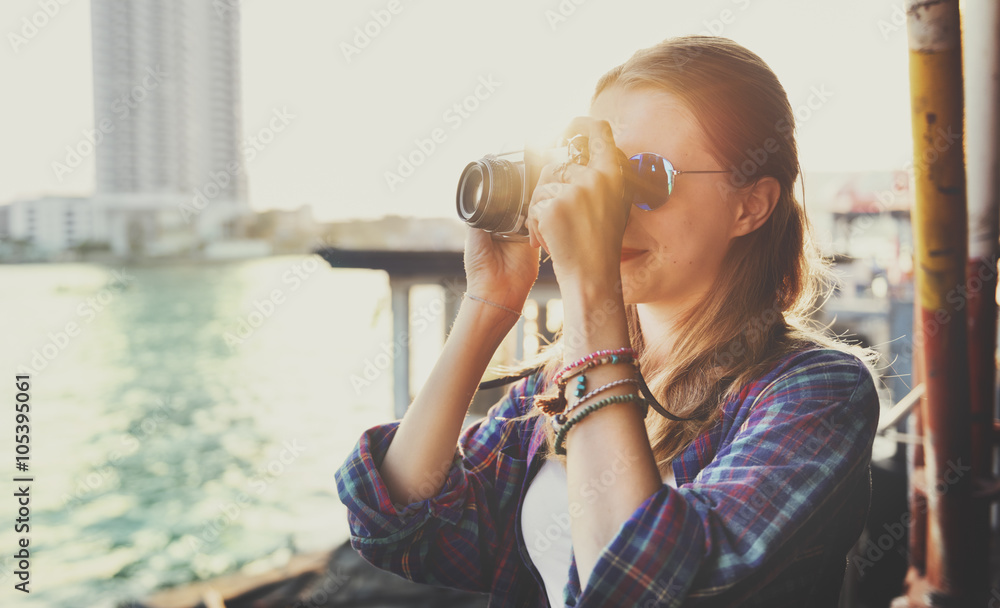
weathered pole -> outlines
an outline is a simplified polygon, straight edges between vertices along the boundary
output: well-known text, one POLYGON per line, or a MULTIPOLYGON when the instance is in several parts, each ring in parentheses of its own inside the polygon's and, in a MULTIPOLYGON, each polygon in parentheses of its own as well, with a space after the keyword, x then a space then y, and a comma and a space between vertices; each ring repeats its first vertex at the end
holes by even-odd
MULTIPOLYGON (((966 115, 967 181, 969 216, 969 257, 967 266, 968 324, 971 388, 972 443, 971 472, 974 480, 990 480, 993 476, 993 430, 996 406, 997 287, 998 257, 1000 253, 1000 102, 1000 4, 993 0, 968 0, 965 5, 965 20, 963 24, 966 115)), ((974 575, 987 586, 989 577, 990 501, 982 493, 975 495, 974 511, 970 515, 979 534, 973 536, 976 544, 971 550, 980 568, 974 575)))
POLYGON ((967 606, 978 593, 970 550, 974 544, 970 515, 972 504, 972 477, 961 468, 971 462, 970 391, 966 309, 967 300, 960 295, 966 290, 967 230, 961 29, 958 0, 906 0, 907 12, 915 186, 914 227, 916 246, 916 274, 919 314, 915 321, 921 325, 922 376, 926 389, 921 411, 925 477, 923 485, 927 502, 925 562, 926 566, 926 590, 915 605, 940 606, 967 606))
POLYGON ((397 419, 401 419, 405 414, 411 402, 410 383, 410 311, 409 298, 412 281, 395 277, 390 274, 390 284, 392 319, 393 345, 391 358, 393 369, 393 392, 394 414, 397 419))
MULTIPOLYGON (((909 551, 910 576, 926 577, 927 513, 928 509, 927 502, 924 447, 921 443, 908 446, 909 474, 909 551)), ((919 320, 923 311, 918 297, 914 299, 914 342, 915 348, 912 359, 912 387, 924 382, 922 347, 925 338, 919 320)), ((915 408, 909 421, 908 432, 921 438, 924 434, 923 413, 925 407, 926 393, 915 408)))

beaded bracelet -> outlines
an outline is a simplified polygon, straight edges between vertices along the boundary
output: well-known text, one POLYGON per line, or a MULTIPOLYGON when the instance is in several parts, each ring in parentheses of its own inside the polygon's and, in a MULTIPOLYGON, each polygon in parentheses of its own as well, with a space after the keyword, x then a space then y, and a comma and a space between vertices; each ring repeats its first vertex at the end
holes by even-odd
POLYGON ((574 404, 568 407, 563 411, 554 417, 560 424, 565 423, 571 413, 581 404, 598 394, 610 388, 624 384, 634 384, 638 385, 638 379, 634 378, 625 378, 607 383, 597 388, 582 396, 577 395, 578 399, 574 404))
POLYGON ((632 355, 626 354, 618 354, 590 360, 582 366, 577 366, 569 376, 557 377, 556 383, 559 391, 553 396, 537 397, 534 404, 546 414, 551 416, 563 411, 567 404, 565 390, 570 378, 579 374, 577 382, 577 396, 582 395, 586 380, 584 372, 599 365, 608 364, 628 363, 635 367, 632 355))
POLYGON ((621 347, 623 348, 602 350, 591 353, 570 364, 565 366, 556 374, 555 378, 557 383, 570 371, 595 359, 610 355, 627 356, 633 359, 637 358, 637 353, 630 347, 621 347))
POLYGON ((641 397, 635 393, 631 393, 626 395, 615 395, 589 404, 580 409, 578 413, 556 428, 555 422, 553 426, 556 430, 556 436, 554 442, 554 447, 556 455, 565 455, 566 451, 564 445, 567 434, 570 429, 582 419, 594 411, 614 403, 626 402, 633 401, 637 403, 642 401, 641 397))
POLYGON ((557 375, 554 380, 557 385, 564 388, 568 382, 570 378, 586 372, 588 370, 603 364, 634 363, 636 359, 630 354, 614 354, 598 358, 592 359, 565 372, 557 375))

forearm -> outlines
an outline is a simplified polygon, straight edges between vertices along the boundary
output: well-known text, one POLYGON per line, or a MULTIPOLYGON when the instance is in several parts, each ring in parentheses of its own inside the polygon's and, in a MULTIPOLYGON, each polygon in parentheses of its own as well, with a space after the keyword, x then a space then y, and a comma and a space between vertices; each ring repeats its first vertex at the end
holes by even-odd
POLYGON ((407 504, 434 496, 440 490, 453 458, 464 420, 479 383, 495 351, 516 320, 512 314, 479 302, 464 299, 442 352, 426 382, 406 412, 379 468, 380 473, 394 502, 407 504))
MULTIPOLYGON (((660 487, 661 482, 639 408, 629 403, 615 403, 591 413, 568 432, 566 441, 569 502, 583 507, 572 521, 572 537, 577 567, 584 587, 600 552, 639 505, 660 487), (621 462, 627 463, 623 472, 611 467, 621 462), (611 484, 604 484, 610 470, 613 475, 611 484), (599 488, 594 488, 594 479, 602 480, 599 488)), ((597 350, 621 348, 629 345, 628 330, 618 278, 615 274, 612 281, 563 284, 565 362, 569 363, 597 350)), ((591 390, 611 381, 629 377, 633 371, 626 365, 600 365, 586 371, 586 391, 591 390)), ((639 393, 636 385, 627 384, 613 387, 592 398, 588 402, 616 394, 639 393)), ((567 391, 576 385, 571 379, 567 391)))

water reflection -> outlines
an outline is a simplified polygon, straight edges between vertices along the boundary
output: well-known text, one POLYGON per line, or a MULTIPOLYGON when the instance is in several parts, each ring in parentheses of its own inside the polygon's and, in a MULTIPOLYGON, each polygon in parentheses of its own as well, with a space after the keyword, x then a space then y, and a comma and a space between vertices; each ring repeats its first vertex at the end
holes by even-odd
MULTIPOLYGON (((71 605, 108 606, 158 587, 223 573, 263 559, 278 563, 294 551, 325 549, 346 538, 346 517, 335 491, 333 473, 364 428, 391 418, 391 379, 384 373, 358 394, 348 381, 358 362, 390 337, 387 280, 377 272, 333 270, 314 257, 289 256, 229 264, 129 268, 124 281, 108 268, 83 264, 0 266, 0 315, 5 319, 2 369, 33 368, 32 471, 37 478, 32 516, 32 552, 41 557, 32 562, 32 592, 25 605, 71 605), (76 323, 78 332, 61 341, 68 323, 76 323)), ((2 547, 14 546, 15 535, 0 531, 2 547)))

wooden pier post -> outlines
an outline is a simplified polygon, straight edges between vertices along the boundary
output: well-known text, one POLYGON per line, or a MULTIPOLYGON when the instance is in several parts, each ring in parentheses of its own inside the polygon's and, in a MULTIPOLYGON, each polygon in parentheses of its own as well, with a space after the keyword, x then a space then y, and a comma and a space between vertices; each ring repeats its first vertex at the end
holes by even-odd
POLYGON ((391 304, 392 316, 393 346, 392 350, 394 411, 394 416, 398 419, 403 417, 411 401, 409 382, 410 376, 409 322, 410 314, 409 307, 410 281, 390 275, 391 304))
MULTIPOLYGON (((326 247, 314 251, 335 268, 361 268, 381 270, 388 272, 391 296, 392 321, 393 413, 397 419, 404 415, 412 400, 410 389, 410 290, 415 285, 439 285, 443 287, 444 295, 443 309, 445 332, 449 331, 457 313, 465 283, 462 251, 419 250, 415 251, 375 249, 367 250, 326 247)), ((559 298, 559 293, 551 261, 541 263, 538 279, 529 297, 538 301, 543 308, 549 298, 559 298)), ((519 322, 517 328, 518 344, 516 353, 519 360, 523 354, 523 322, 519 322)), ((545 339, 552 338, 543 332, 545 339)))

